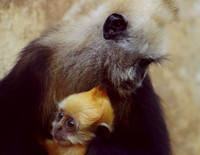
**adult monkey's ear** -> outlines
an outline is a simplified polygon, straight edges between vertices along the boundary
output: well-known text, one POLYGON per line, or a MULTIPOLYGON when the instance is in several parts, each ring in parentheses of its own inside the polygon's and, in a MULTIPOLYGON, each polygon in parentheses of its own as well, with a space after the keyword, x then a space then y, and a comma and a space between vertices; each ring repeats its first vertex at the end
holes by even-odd
POLYGON ((111 134, 111 130, 108 124, 104 123, 99 123, 101 124, 98 124, 96 128, 95 133, 97 137, 109 137, 111 134))
POLYGON ((114 13, 110 15, 106 20, 103 27, 104 34, 104 38, 107 40, 115 40, 122 32, 126 30, 128 24, 128 20, 124 15, 116 13, 114 13))

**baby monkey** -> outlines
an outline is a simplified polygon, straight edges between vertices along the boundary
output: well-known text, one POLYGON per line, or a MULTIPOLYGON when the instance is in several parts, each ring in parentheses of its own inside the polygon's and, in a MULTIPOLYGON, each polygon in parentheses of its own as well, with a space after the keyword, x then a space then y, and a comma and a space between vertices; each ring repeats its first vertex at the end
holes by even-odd
POLYGON ((53 123, 52 136, 53 134, 53 140, 49 139, 45 141, 45 148, 49 155, 81 155, 85 154, 88 142, 93 138, 97 136, 101 136, 105 137, 109 136, 113 129, 112 125, 114 117, 113 110, 109 99, 107 93, 105 89, 101 90, 99 86, 87 92, 80 93, 78 94, 74 94, 69 96, 59 103, 59 110, 57 115, 53 123))

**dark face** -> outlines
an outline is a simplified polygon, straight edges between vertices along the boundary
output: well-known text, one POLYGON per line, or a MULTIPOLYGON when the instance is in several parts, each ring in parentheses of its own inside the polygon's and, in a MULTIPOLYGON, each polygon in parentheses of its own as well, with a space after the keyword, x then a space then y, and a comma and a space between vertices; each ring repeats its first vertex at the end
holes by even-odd
MULTIPOLYGON (((148 67, 150 63, 158 61, 148 57, 143 54, 138 54, 139 50, 137 50, 132 47, 130 51, 128 48, 129 44, 127 44, 124 49, 125 50, 117 51, 116 49, 115 53, 117 53, 116 62, 113 61, 114 57, 111 59, 114 63, 109 62, 109 66, 104 68, 108 74, 109 75, 104 75, 110 78, 104 78, 104 83, 108 82, 109 83, 114 84, 114 86, 118 88, 118 89, 120 93, 121 90, 122 94, 126 91, 128 92, 134 90, 140 86, 148 70, 148 67)), ((123 44, 123 42, 130 42, 130 36, 128 32, 128 29, 130 29, 130 25, 126 16, 122 14, 114 13, 109 16, 108 17, 105 22, 103 28, 103 36, 105 40, 110 41, 114 44, 119 45, 119 44, 123 44)), ((137 37, 133 39, 136 41, 137 37)))
POLYGON ((64 113, 64 111, 60 110, 58 113, 56 118, 53 124, 53 135, 55 140, 60 141, 67 141, 67 137, 70 136, 72 136, 76 134, 78 130, 78 120, 74 117, 68 113, 64 113))
POLYGON ((65 73, 63 79, 68 87, 71 87, 66 90, 71 94, 91 89, 99 84, 103 87, 107 89, 113 88, 119 92, 119 95, 123 97, 129 95, 136 89, 142 85, 142 82, 148 70, 148 67, 150 63, 159 61, 160 57, 156 55, 154 50, 149 50, 150 47, 148 39, 142 30, 138 32, 134 28, 133 21, 129 18, 122 14, 117 13, 113 13, 106 17, 103 24, 99 27, 95 24, 91 29, 97 30, 94 32, 89 29, 87 35, 84 39, 79 41, 84 43, 77 46, 81 48, 76 50, 75 54, 71 54, 71 51, 66 55, 67 63, 60 61, 60 65, 67 64, 63 67, 65 73), (89 83, 88 85, 85 83, 89 83), (74 80, 67 80, 72 79, 74 80))

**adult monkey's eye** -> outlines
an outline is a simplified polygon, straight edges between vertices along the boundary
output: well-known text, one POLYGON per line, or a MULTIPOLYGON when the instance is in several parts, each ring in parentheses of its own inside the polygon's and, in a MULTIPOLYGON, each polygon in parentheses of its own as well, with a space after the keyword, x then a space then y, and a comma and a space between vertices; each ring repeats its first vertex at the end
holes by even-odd
POLYGON ((62 119, 64 115, 64 114, 60 112, 60 114, 59 112, 57 117, 59 118, 57 119, 62 119))

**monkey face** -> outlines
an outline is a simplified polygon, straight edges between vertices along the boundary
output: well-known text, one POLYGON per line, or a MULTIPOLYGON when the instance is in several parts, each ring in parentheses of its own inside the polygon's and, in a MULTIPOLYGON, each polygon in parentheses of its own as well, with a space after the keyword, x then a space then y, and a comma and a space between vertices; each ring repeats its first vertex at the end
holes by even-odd
MULTIPOLYGON (((113 77, 112 81, 116 81, 113 83, 115 87, 116 86, 117 86, 119 93, 122 94, 125 92, 133 90, 141 85, 142 81, 145 76, 147 72, 148 65, 152 62, 157 61, 150 58, 146 58, 141 55, 137 55, 136 52, 132 51, 122 51, 122 54, 123 55, 119 54, 120 56, 118 62, 123 61, 121 64, 119 63, 114 64, 114 66, 112 66, 112 68, 108 67, 107 73, 109 73, 108 77, 113 77), (121 74, 120 78, 115 74, 121 74), (117 64, 119 66, 115 66, 117 64)), ((131 40, 130 34, 127 30, 128 24, 128 19, 123 14, 113 13, 106 20, 103 27, 103 36, 105 40, 110 40, 116 44, 123 44, 124 41, 128 41, 129 39, 131 40)), ((105 82, 110 80, 108 78, 104 78, 105 82)), ((115 51, 120 53, 121 53, 121 51, 115 51)))
POLYGON ((58 113, 56 118, 53 123, 53 127, 52 134, 54 138, 55 142, 65 146, 68 145, 80 144, 83 145, 94 137, 95 137, 95 134, 93 129, 94 127, 90 124, 91 125, 86 125, 81 122, 81 119, 77 119, 77 117, 68 112, 68 111, 60 109, 58 113), (84 126, 86 127, 83 127, 84 126))
POLYGON ((106 88, 115 88, 122 97, 133 92, 136 88, 140 87, 148 69, 149 64, 159 62, 166 56, 165 41, 163 33, 166 25, 168 23, 174 18, 175 10, 170 10, 167 1, 131 0, 115 0, 108 1, 102 0, 98 6, 92 10, 89 9, 85 15, 84 14, 65 24, 59 29, 54 30, 50 35, 43 36, 39 41, 40 44, 49 46, 54 49, 53 58, 54 62, 51 67, 54 72, 53 75, 59 75, 59 79, 55 79, 62 91, 66 90, 66 96, 75 92, 79 93, 91 89, 99 84, 106 88))
POLYGON ((81 144, 83 145, 90 141, 93 137, 98 136, 104 137, 109 136, 113 129, 112 123, 114 118, 113 111, 110 101, 107 95, 106 90, 100 90, 100 86, 99 86, 89 91, 71 95, 63 100, 59 104, 59 111, 53 123, 53 127, 52 134, 56 142, 63 145, 77 144, 81 144))
POLYGON ((56 141, 60 143, 65 144, 69 143, 70 139, 70 137, 74 137, 77 133, 79 128, 79 121, 73 116, 67 113, 64 113, 64 111, 60 110, 58 113, 56 118, 54 122, 53 123, 53 136, 55 140, 56 141))

